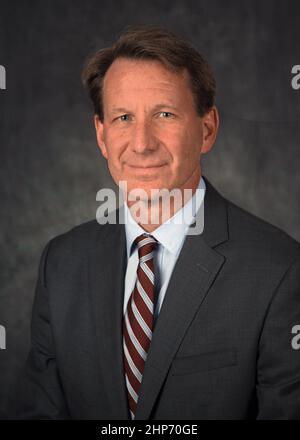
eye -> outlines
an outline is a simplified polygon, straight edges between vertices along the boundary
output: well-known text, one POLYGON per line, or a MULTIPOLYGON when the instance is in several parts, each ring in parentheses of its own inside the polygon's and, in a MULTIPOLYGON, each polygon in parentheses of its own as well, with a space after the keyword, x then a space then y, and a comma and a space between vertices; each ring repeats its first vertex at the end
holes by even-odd
POLYGON ((129 115, 127 114, 123 114, 125 115, 122 115, 116 118, 116 120, 124 121, 128 121, 129 119, 129 115))
POLYGON ((164 117, 169 118, 171 117, 169 116, 174 116, 174 114, 170 112, 164 111, 163 111, 158 114, 160 115, 164 115, 164 117))

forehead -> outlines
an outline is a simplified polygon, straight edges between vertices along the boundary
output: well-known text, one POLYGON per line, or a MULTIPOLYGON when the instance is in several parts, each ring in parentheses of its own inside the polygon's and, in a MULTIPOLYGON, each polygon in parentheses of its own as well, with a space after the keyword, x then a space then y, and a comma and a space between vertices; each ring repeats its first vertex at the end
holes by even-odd
POLYGON ((168 69, 160 62, 156 60, 138 60, 122 58, 118 58, 111 65, 105 75, 103 83, 103 92, 106 98, 120 96, 120 94, 125 93, 148 91, 174 95, 174 91, 178 96, 178 92, 191 93, 188 73, 185 69, 179 72, 175 72, 168 69))

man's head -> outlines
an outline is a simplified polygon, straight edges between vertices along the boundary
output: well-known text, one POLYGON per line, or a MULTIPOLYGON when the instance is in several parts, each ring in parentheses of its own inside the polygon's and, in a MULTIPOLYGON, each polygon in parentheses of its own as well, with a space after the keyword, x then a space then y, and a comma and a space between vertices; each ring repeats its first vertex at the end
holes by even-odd
POLYGON ((147 26, 130 27, 122 34, 113 46, 99 51, 88 60, 83 71, 83 81, 94 104, 97 141, 103 155, 108 161, 109 170, 116 183, 122 180, 127 182, 127 190, 142 188, 149 194, 152 188, 182 189, 187 188, 196 189, 201 172, 200 155, 209 151, 215 140, 218 127, 218 114, 214 105, 215 81, 207 63, 197 51, 183 39, 166 30, 147 26))

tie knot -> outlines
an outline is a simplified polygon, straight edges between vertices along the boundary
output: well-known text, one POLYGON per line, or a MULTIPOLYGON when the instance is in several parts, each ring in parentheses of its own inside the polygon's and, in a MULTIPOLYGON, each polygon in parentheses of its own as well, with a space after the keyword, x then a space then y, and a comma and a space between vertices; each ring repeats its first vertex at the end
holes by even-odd
POLYGON ((140 259, 152 253, 158 243, 158 242, 152 235, 146 234, 142 234, 136 238, 135 242, 137 243, 138 249, 139 259, 140 259))

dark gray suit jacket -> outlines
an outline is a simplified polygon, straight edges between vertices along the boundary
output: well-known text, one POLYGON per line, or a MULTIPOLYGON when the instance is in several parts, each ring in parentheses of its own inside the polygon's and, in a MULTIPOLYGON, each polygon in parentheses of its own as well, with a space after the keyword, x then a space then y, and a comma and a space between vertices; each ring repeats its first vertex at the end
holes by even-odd
MULTIPOLYGON (((300 324, 300 245, 282 231, 245 211, 221 196, 205 177, 207 189, 204 204, 205 225, 203 234, 187 236, 173 272, 154 331, 140 390, 136 419, 194 420, 209 419, 300 419, 300 351, 292 347, 292 327, 300 324)), ((41 259, 32 317, 32 346, 26 365, 24 377, 18 388, 19 399, 16 417, 29 418, 130 419, 128 409, 122 359, 122 318, 125 270, 126 266, 126 241, 124 225, 100 225, 94 220, 76 227, 70 231, 51 240, 45 248, 41 259)))

